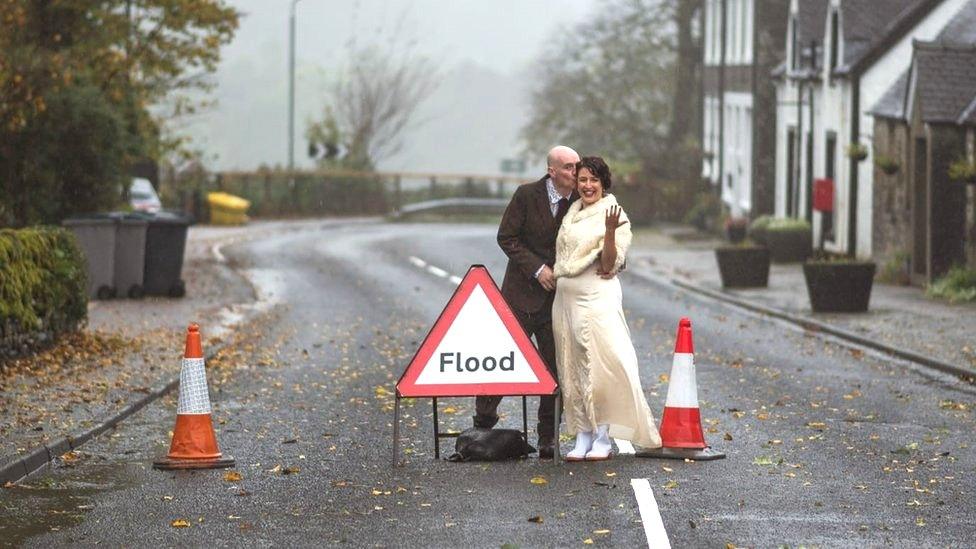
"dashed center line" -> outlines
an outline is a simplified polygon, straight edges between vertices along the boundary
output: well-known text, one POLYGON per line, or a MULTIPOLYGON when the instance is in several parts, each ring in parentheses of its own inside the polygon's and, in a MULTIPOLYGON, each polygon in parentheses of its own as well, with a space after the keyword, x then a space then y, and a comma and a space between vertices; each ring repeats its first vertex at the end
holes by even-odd
POLYGON ((447 278, 452 283, 456 285, 460 284, 462 280, 460 277, 451 274, 447 271, 438 267, 429 264, 425 261, 415 256, 410 256, 408 259, 411 264, 432 274, 441 278, 447 278))
POLYGON ((661 517, 660 512, 648 479, 631 479, 631 484, 634 491, 648 544, 648 547, 655 549, 660 548, 670 549, 671 546, 661 517))

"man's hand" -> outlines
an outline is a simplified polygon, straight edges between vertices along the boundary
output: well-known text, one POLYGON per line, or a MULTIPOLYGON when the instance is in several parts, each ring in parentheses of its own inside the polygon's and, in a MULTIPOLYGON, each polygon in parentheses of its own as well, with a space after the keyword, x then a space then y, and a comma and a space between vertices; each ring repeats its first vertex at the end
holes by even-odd
POLYGON ((556 281, 552 269, 548 265, 544 265, 537 278, 538 281, 542 287, 548 291, 555 291, 556 281))

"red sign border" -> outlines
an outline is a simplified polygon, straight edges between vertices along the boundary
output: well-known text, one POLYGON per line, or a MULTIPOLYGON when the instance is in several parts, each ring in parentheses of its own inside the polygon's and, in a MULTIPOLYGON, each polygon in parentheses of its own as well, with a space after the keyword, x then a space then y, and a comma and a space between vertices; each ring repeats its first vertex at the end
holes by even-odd
POLYGON ((480 396, 524 396, 551 395, 557 393, 558 385, 533 344, 520 325, 485 266, 477 264, 471 266, 396 384, 396 390, 399 397, 414 398, 480 396), (415 382, 477 285, 481 286, 489 301, 537 377, 539 382, 525 383, 492 383, 419 385, 415 382))

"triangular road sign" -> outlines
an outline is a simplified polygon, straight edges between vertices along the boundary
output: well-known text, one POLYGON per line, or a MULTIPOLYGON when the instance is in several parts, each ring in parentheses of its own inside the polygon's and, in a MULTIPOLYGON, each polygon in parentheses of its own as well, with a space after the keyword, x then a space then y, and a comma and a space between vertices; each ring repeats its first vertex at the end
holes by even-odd
POLYGON ((472 265, 396 385, 398 395, 402 397, 549 395, 555 393, 557 385, 538 352, 518 322, 484 265, 472 265))

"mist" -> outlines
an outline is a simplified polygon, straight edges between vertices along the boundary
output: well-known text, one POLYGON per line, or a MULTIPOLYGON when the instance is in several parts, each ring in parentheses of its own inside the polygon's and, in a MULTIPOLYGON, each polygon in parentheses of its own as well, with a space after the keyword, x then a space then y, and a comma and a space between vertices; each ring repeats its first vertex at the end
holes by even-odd
MULTIPOLYGON (((533 80, 533 64, 550 39, 562 32, 569 32, 599 5, 599 0, 503 0, 492 2, 469 0, 418 0, 407 3, 389 0, 362 0, 351 2, 300 1, 296 8, 296 168, 312 168, 315 164, 308 156, 304 131, 310 120, 320 115, 326 103, 328 87, 337 78, 350 45, 406 46, 438 65, 440 85, 420 107, 414 124, 404 132, 404 149, 379 164, 381 170, 490 174, 498 173, 501 159, 516 156, 523 149, 517 135, 525 122, 533 80)), ((209 168, 219 170, 252 170, 261 165, 286 165, 287 159, 288 22, 289 0, 235 0, 229 3, 244 13, 235 40, 224 49, 210 98, 216 103, 194 118, 181 122, 179 131, 192 138, 192 147, 201 151, 209 168)))

